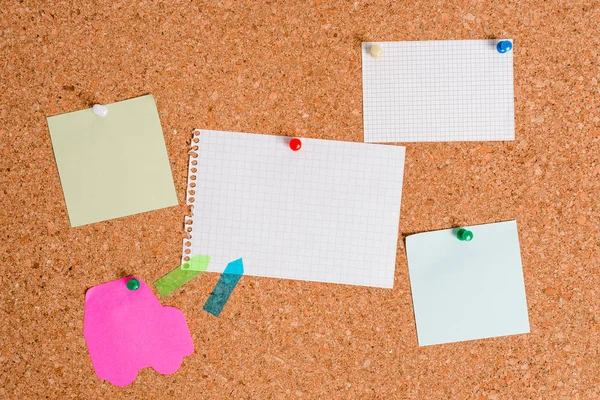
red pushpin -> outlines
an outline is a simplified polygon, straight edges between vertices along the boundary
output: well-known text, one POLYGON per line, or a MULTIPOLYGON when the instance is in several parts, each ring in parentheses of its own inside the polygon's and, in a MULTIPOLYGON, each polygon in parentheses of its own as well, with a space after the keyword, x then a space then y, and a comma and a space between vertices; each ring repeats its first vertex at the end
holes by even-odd
POLYGON ((302 143, 300 139, 296 138, 292 138, 290 141, 289 145, 291 149, 291 150, 296 151, 300 150, 302 143))

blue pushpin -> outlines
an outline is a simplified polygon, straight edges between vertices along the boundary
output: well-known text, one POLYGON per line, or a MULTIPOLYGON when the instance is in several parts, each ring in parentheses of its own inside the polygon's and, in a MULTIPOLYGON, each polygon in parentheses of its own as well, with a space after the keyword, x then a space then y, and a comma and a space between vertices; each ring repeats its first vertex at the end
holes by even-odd
POLYGON ((505 53, 511 50, 512 50, 512 42, 507 40, 503 40, 503 41, 498 42, 496 47, 498 52, 501 53, 505 53))

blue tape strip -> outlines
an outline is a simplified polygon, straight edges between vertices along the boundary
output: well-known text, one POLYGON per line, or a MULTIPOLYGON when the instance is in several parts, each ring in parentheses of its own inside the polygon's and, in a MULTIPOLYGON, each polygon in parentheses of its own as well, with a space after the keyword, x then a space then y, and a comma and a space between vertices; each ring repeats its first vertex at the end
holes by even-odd
POLYGON ((230 296, 244 272, 242 259, 240 259, 233 261, 228 264, 204 306, 203 309, 216 317, 218 317, 230 296))

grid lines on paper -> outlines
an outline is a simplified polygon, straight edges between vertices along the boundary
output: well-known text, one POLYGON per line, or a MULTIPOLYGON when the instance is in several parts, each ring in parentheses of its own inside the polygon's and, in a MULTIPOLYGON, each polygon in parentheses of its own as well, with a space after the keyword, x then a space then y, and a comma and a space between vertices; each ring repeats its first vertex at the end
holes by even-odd
POLYGON ((513 50, 501 55, 495 48, 497 40, 458 40, 446 41, 382 42, 383 53, 380 58, 373 58, 369 52, 372 43, 363 43, 362 49, 364 135, 364 142, 418 142, 514 140, 513 50))
POLYGON ((202 130, 200 135, 191 239, 191 255, 204 254, 212 256, 208 271, 221 272, 230 261, 242 258, 247 275, 393 288, 404 161, 404 147, 307 139, 302 139, 302 149, 297 152, 290 150, 288 137, 202 130))

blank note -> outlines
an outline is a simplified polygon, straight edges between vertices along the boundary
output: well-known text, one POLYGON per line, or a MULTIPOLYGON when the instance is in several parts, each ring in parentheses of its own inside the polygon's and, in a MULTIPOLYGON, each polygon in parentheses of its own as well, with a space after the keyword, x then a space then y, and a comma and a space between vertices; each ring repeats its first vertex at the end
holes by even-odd
POLYGON ((498 40, 458 40, 454 41, 423 41, 363 43, 362 51, 364 132, 364 142, 418 142, 514 140, 513 54, 513 50, 500 55, 495 46, 498 40), (380 58, 371 57, 369 51, 372 44, 379 44, 384 51, 380 58))
POLYGON ((405 149, 401 147, 302 138, 302 148, 295 152, 289 148, 289 138, 275 136, 203 130, 193 138, 199 156, 190 158, 190 180, 188 184, 188 204, 194 204, 189 240, 184 240, 184 257, 204 253, 213 257, 207 271, 220 272, 232 260, 244 258, 244 274, 250 275, 392 288, 394 279, 405 149))
POLYGON ((71 225, 78 226, 176 205, 178 203, 163 134, 156 105, 151 95, 144 96, 106 105, 109 114, 105 117, 100 117, 92 113, 92 108, 50 117, 47 119, 58 169, 71 225))
POLYGON ((456 228, 411 235, 406 238, 406 247, 419 345, 421 346, 525 333, 530 331, 516 220, 497 223, 467 227, 475 235, 470 242, 459 241, 456 237, 456 228))

